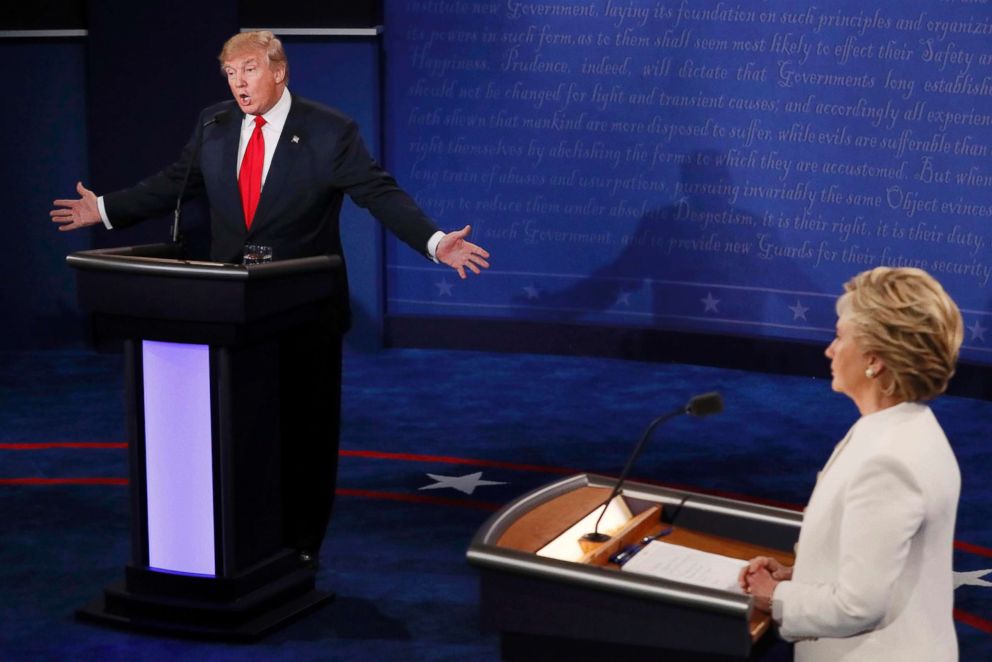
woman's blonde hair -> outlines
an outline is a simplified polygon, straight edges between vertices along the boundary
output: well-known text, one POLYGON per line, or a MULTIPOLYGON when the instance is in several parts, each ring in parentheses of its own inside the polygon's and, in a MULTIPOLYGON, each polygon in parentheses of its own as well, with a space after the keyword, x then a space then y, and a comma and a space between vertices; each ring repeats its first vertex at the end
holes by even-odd
POLYGON ((288 60, 281 42, 272 32, 265 30, 239 33, 228 39, 223 46, 218 58, 222 68, 224 64, 238 54, 248 51, 262 51, 266 53, 270 66, 280 67, 284 68, 284 79, 288 82, 289 74, 288 60))
POLYGON ((944 392, 954 372, 963 336, 963 323, 958 307, 937 281, 925 271, 914 268, 878 267, 857 275, 844 284, 845 292, 837 301, 836 309, 839 316, 847 317, 853 324, 856 343, 863 353, 876 355, 886 368, 879 377, 885 395, 894 395, 908 401, 929 400, 944 392))

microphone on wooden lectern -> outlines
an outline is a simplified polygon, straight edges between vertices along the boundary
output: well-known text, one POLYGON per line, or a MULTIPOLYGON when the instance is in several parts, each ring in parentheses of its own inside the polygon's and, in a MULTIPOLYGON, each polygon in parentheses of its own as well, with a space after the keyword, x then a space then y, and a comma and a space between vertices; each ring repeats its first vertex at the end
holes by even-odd
POLYGON ((196 142, 183 178, 177 199, 176 207, 174 211, 174 218, 171 230, 171 240, 173 244, 179 244, 181 240, 180 226, 181 208, 185 191, 192 168, 193 164, 197 159, 203 140, 203 130, 214 124, 223 124, 227 119, 231 113, 230 111, 220 111, 214 115, 211 119, 202 124, 199 135, 196 142))
POLYGON ((652 431, 663 422, 684 414, 697 417, 703 417, 723 411, 723 398, 718 392, 710 392, 692 397, 687 404, 657 418, 648 425, 626 464, 612 491, 603 504, 603 511, 597 520, 593 531, 584 535, 582 539, 591 542, 604 542, 610 539, 609 535, 598 532, 598 527, 611 501, 618 495, 625 480, 634 463, 643 449, 652 431))

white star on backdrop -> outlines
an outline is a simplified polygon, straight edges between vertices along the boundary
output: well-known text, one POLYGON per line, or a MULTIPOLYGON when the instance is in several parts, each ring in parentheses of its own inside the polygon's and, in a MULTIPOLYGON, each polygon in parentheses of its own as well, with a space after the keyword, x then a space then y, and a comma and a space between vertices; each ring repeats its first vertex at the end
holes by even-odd
POLYGON ((471 495, 475 489, 481 486, 507 484, 503 482, 481 480, 482 472, 477 472, 472 474, 461 476, 449 476, 430 474, 425 474, 430 478, 436 482, 418 489, 421 490, 450 488, 457 490, 463 493, 471 495))
POLYGON ((800 319, 807 322, 806 313, 810 307, 803 306, 799 300, 797 299, 795 306, 787 306, 793 313, 793 320, 800 319))
POLYGON ((443 276, 440 282, 435 282, 435 285, 438 289, 438 296, 451 296, 452 290, 452 284, 447 281, 443 276))
POLYGON ((526 295, 529 300, 539 299, 540 295, 539 291, 537 287, 533 285, 529 285, 522 288, 526 295))
POLYGON ((965 572, 953 572, 954 590, 963 585, 967 585, 985 587, 992 587, 992 582, 982 579, 982 577, 992 572, 992 569, 986 569, 982 570, 965 572))
POLYGON ((622 305, 628 307, 630 306, 630 300, 631 292, 626 292, 620 291, 617 295, 615 305, 622 305))
POLYGON ((714 298, 711 292, 708 292, 706 298, 700 300, 704 305, 704 312, 709 312, 711 311, 716 313, 720 311, 718 311, 718 305, 721 300, 714 298))
POLYGON ((987 328, 982 326, 979 319, 975 319, 972 325, 967 327, 972 334, 970 339, 975 340, 977 339, 983 342, 985 341, 984 335, 987 328))

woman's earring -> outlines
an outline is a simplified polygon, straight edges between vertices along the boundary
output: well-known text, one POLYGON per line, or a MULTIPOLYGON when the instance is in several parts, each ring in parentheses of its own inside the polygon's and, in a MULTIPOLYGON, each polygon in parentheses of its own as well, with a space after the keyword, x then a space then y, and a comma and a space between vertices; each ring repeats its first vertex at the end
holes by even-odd
POLYGON ((865 373, 866 377, 870 379, 875 377, 877 373, 876 372, 871 366, 870 366, 866 368, 865 373))

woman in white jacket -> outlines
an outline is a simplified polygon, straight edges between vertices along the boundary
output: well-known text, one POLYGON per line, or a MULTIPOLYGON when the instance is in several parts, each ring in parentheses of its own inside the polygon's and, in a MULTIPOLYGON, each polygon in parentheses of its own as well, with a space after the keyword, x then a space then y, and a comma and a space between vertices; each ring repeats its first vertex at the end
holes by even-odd
POLYGON ((832 388, 852 398, 861 416, 836 448, 821 472, 805 512, 793 568, 764 557, 753 559, 740 575, 741 586, 754 597, 755 607, 771 612, 783 637, 796 642, 796 661, 953 661, 959 658, 953 621, 952 547, 960 480, 958 465, 942 429, 925 402, 943 392, 953 374, 964 331, 959 310, 940 285, 921 269, 879 267, 850 279, 837 305, 837 334, 825 353, 831 360, 832 388))

